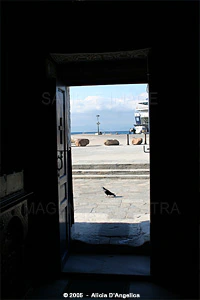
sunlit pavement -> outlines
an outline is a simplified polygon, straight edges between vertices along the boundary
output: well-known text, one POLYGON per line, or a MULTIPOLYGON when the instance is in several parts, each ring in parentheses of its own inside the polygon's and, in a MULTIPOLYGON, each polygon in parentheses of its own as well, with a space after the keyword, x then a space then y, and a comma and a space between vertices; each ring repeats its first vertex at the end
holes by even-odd
POLYGON ((74 239, 93 244, 120 244, 132 246, 138 246, 149 240, 150 236, 150 226, 149 222, 150 218, 150 200, 149 189, 150 191, 149 179, 116 179, 105 178, 101 179, 73 179, 74 206, 75 225, 72 228, 72 235, 74 239), (115 197, 107 196, 103 190, 102 185, 117 195, 115 197))
POLYGON ((139 134, 135 135, 131 134, 129 137, 129 145, 127 145, 127 135, 102 135, 98 136, 92 135, 74 135, 73 137, 74 139, 85 138, 89 139, 90 143, 84 147, 77 147, 72 143, 72 165, 83 164, 104 164, 108 163, 113 164, 120 164, 118 163, 127 164, 127 163, 134 164, 138 164, 140 163, 145 164, 149 164, 149 153, 144 152, 144 150, 147 151, 149 140, 149 134, 146 140, 147 144, 148 145, 144 144, 145 140, 144 138, 144 134, 139 134), (107 146, 104 145, 104 141, 108 139, 116 139, 119 141, 119 145, 107 146), (131 140, 140 137, 144 140, 141 145, 132 145, 131 140))
POLYGON ((140 170, 145 166, 146 170, 142 172, 149 171, 149 154, 143 151, 143 144, 139 145, 131 145, 132 137, 142 137, 144 143, 144 135, 129 135, 129 145, 127 145, 127 135, 100 136, 90 135, 80 135, 75 138, 89 138, 90 144, 85 147, 72 146, 72 155, 73 171, 77 175, 73 175, 74 214, 75 220, 75 224, 72 228, 72 239, 91 244, 124 245, 133 246, 140 246, 150 240, 150 186, 149 175, 144 175, 137 167, 140 163, 140 170), (103 142, 107 139, 119 139, 120 146, 105 146, 103 142), (106 196, 102 188, 103 186, 114 193, 116 197, 106 196), (132 170, 128 170, 128 164, 131 164, 131 169, 136 168, 136 173, 132 170), (122 171, 116 169, 121 164, 122 171), (98 170, 94 170, 94 165, 96 165, 98 170), (81 170, 84 167, 89 171, 81 170), (137 178, 138 174, 142 174, 141 176, 137 178))

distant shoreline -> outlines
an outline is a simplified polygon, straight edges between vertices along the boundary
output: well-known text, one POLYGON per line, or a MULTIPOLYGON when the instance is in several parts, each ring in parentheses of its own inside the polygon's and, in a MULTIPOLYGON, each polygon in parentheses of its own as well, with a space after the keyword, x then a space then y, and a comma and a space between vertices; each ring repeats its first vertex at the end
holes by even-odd
MULTIPOLYGON (((132 134, 132 132, 128 131, 102 131, 100 135, 114 135, 118 134, 116 135, 127 134, 132 134)), ((71 132, 71 135, 81 135, 79 134, 88 135, 98 135, 97 132, 93 132, 87 131, 89 132, 71 132)))

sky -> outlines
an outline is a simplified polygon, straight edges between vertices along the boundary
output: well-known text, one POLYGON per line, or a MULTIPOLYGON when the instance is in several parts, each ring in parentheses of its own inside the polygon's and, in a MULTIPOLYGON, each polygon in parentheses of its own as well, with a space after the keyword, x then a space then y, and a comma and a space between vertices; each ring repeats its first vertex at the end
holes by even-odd
POLYGON ((100 121, 99 129, 101 132, 108 131, 129 131, 135 122, 134 115, 135 109, 137 102, 148 98, 147 88, 147 84, 124 84, 122 85, 109 85, 87 86, 70 87, 71 124, 71 132, 97 132, 97 119, 96 115, 99 115, 99 123, 100 121))

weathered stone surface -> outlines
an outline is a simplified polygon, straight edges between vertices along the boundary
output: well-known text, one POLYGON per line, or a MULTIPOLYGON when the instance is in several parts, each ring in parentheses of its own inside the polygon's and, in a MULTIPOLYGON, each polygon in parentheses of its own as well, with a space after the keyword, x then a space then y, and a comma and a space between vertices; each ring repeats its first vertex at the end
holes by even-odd
POLYGON ((143 139, 141 138, 133 138, 132 140, 132 144, 135 145, 140 145, 143 141, 143 139))
POLYGON ((0 197, 3 197, 13 193, 21 190, 24 188, 23 175, 23 171, 15 173, 12 174, 6 175, 0 177, 0 197))
POLYGON ((119 145, 119 141, 115 139, 109 139, 105 141, 104 144, 105 145, 119 145))
POLYGON ((89 139, 78 139, 76 140, 75 141, 75 145, 78 146, 85 146, 89 144, 89 139))

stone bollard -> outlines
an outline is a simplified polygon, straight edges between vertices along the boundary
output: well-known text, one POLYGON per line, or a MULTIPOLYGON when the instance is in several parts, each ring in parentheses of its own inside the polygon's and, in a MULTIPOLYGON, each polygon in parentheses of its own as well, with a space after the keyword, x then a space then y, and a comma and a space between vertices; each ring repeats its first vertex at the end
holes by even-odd
POLYGON ((75 145, 80 147, 81 145, 82 147, 85 146, 89 144, 89 139, 79 139, 75 140, 75 145))
POLYGON ((109 139, 105 141, 104 144, 105 145, 109 146, 112 145, 119 145, 119 141, 115 139, 109 139))
POLYGON ((143 139, 141 138, 133 138, 132 140, 132 144, 135 145, 140 145, 143 141, 143 139))

